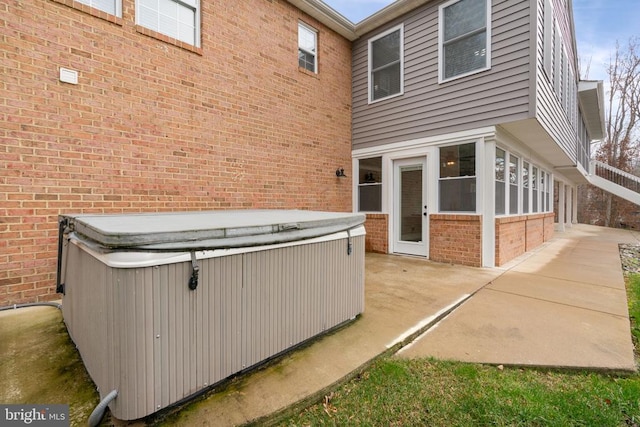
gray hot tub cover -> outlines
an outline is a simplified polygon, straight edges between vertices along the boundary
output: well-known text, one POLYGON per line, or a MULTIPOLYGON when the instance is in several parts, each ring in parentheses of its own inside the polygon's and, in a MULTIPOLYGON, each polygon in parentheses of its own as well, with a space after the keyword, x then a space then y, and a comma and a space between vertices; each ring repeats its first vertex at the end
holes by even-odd
POLYGON ((239 210, 235 211, 210 211, 130 214, 95 214, 61 215, 59 220, 67 222, 68 230, 74 232, 79 239, 91 241, 108 250, 162 251, 197 250, 259 246, 303 240, 327 235, 356 228, 364 224, 365 215, 361 214, 294 210, 239 210))

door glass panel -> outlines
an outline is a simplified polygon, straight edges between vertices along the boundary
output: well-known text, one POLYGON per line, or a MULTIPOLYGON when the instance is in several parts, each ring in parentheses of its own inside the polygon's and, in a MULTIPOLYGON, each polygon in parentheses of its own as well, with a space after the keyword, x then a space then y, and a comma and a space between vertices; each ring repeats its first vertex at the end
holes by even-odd
POLYGON ((413 165, 411 166, 405 166, 400 168, 400 184, 401 188, 400 201, 400 241, 417 242, 422 241, 422 174, 422 165, 413 165))

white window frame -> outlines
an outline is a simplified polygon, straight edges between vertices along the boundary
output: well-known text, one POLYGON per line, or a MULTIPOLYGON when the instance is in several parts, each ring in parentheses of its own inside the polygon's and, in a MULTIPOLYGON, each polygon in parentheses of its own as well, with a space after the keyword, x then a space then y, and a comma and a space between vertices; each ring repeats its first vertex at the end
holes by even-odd
POLYGON ((122 0, 110 0, 114 5, 114 13, 111 12, 111 10, 106 10, 98 6, 100 2, 96 0, 77 0, 78 2, 104 12, 110 15, 117 16, 115 17, 122 18, 122 0))
POLYGON ((314 28, 308 25, 301 21, 298 21, 298 37, 302 28, 303 29, 306 30, 313 34, 314 38, 314 43, 315 53, 302 48, 298 41, 298 52, 301 51, 305 53, 314 57, 314 70, 309 70, 305 67, 298 66, 301 68, 303 68, 308 71, 311 71, 316 74, 318 73, 318 31, 314 28))
POLYGON ((444 78, 444 10, 448 7, 463 0, 451 0, 439 6, 438 29, 438 83, 444 83, 486 71, 491 68, 491 19, 492 15, 491 0, 485 0, 486 4, 486 20, 485 27, 486 35, 485 58, 485 67, 473 70, 466 73, 460 74, 448 78, 444 78))
MULTIPOLYGON (((552 212, 553 206, 553 200, 550 188, 550 180, 552 181, 552 175, 543 168, 539 164, 524 156, 520 152, 515 152, 496 144, 496 148, 505 152, 505 192, 504 196, 505 210, 504 214, 495 214, 496 217, 500 217, 519 216, 540 213, 548 213, 552 212), (517 169, 516 177, 517 181, 516 185, 517 189, 516 213, 511 213, 510 208, 511 201, 510 164, 513 158, 517 159, 516 165, 517 169), (525 166, 528 166, 528 209, 524 210, 524 180, 523 178, 525 166), (534 188, 537 192, 537 209, 533 209, 533 198, 534 188), (533 170, 537 171, 536 177, 535 181, 533 179, 533 170), (547 196, 552 199, 548 201, 547 196), (535 189, 533 184, 535 182, 535 189)), ((494 175, 493 179, 494 185, 498 182, 494 175)))
POLYGON ((503 187, 503 191, 504 195, 502 199, 502 213, 498 213, 495 204, 497 204, 497 194, 495 196, 496 202, 494 203, 495 215, 500 217, 508 215, 508 197, 509 187, 508 189, 509 181, 508 176, 509 172, 508 157, 509 152, 505 149, 497 145, 496 145, 495 149, 494 164, 494 175, 493 173, 495 192, 497 193, 497 189, 498 183, 503 187), (502 156, 503 164, 503 180, 498 180, 495 168, 497 165, 497 160, 498 156, 497 150, 503 151, 503 158, 502 156))
POLYGON ((553 51, 554 59, 554 77, 553 81, 554 91, 558 99, 560 99, 561 76, 562 74, 562 53, 564 49, 561 35, 560 30, 558 23, 554 21, 555 34, 554 39, 554 53, 553 51))
MULTIPOLYGON (((481 158, 478 147, 482 143, 478 141, 462 141, 452 144, 438 146, 436 156, 438 160, 437 177, 437 199, 438 213, 467 214, 477 214, 480 205, 478 195, 478 174, 481 167, 479 160, 481 158), (441 157, 441 149, 445 148, 458 147, 464 145, 470 145, 473 144, 475 148, 474 156, 475 158, 475 163, 474 167, 475 171, 475 175, 462 175, 447 177, 442 177, 440 165, 442 161, 441 157), (448 181, 460 181, 467 179, 474 179, 474 202, 475 210, 444 210, 441 205, 441 183, 448 181)), ((460 161, 459 157, 457 160, 460 161)))
MULTIPOLYGON (((142 23, 141 23, 140 19, 142 15, 140 9, 142 5, 140 0, 136 0, 136 24, 174 39, 186 44, 199 48, 201 43, 201 7, 200 0, 167 0, 193 10, 194 16, 194 43, 174 37, 174 36, 166 32, 159 26, 156 28, 150 28, 142 23)), ((158 14, 160 13, 158 9, 158 14)))
POLYGON ((383 212, 384 198, 384 182, 384 158, 380 155, 375 156, 365 157, 356 159, 357 167, 355 176, 354 181, 357 189, 355 197, 356 203, 356 212, 363 213, 372 213, 377 214, 383 212), (379 158, 381 163, 380 178, 380 182, 360 183, 360 165, 363 160, 375 159, 379 158), (360 205, 361 195, 361 188, 370 186, 375 186, 380 188, 380 210, 363 210, 360 205))
POLYGON ((383 32, 368 40, 368 103, 370 104, 375 103, 402 95, 404 94, 404 25, 400 24, 383 32), (372 48, 372 44, 376 41, 399 30, 399 47, 400 69, 400 91, 396 93, 380 98, 373 100, 373 89, 372 48))

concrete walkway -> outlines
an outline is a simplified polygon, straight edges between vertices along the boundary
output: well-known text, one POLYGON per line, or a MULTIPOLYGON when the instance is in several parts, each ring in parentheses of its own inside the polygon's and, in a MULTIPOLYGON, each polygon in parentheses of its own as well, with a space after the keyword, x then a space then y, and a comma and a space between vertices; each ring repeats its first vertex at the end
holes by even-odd
POLYGON ((625 286, 620 261, 618 243, 638 243, 632 232, 577 225, 564 233, 557 233, 553 240, 537 250, 506 266, 505 272, 490 283, 449 316, 399 352, 400 357, 430 357, 482 363, 580 368, 634 371, 635 365, 630 330, 625 286))
POLYGON ((236 380, 225 390, 190 406, 188 410, 180 412, 176 422, 182 425, 235 425, 270 416, 296 404, 303 405, 319 401, 330 388, 353 375, 381 354, 392 354, 406 344, 396 357, 420 357, 427 356, 485 363, 627 370, 635 369, 624 284, 617 243, 639 243, 636 235, 625 231, 578 225, 561 234, 537 250, 518 259, 503 268, 480 269, 440 264, 420 259, 367 253, 365 313, 353 323, 290 354, 268 367, 236 380))

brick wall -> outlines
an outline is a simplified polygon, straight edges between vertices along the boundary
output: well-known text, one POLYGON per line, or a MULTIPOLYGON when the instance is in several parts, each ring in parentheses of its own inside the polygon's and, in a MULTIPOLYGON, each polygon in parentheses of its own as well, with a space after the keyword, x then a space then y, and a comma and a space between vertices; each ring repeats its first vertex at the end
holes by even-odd
POLYGON ((459 215, 435 214, 430 216, 430 236, 429 243, 430 247, 429 254, 430 259, 434 261, 465 265, 479 267, 482 265, 482 217, 478 215, 459 215))
POLYGON ((544 240, 545 242, 549 240, 553 237, 555 229, 555 213, 548 213, 544 215, 544 221, 543 219, 544 227, 544 240))
POLYGON ((540 214, 534 215, 528 215, 526 218, 526 251, 530 251, 543 244, 544 242, 544 215, 540 214))
POLYGON ((496 265, 500 266, 517 257, 541 245, 553 237, 554 227, 554 213, 546 213, 542 214, 537 214, 496 218, 495 222, 496 230, 496 244, 495 249, 496 265))
POLYGON ((365 227, 366 231, 365 250, 369 252, 388 253, 388 214, 367 214, 366 217, 365 227))
POLYGON ((520 255, 526 251, 526 216, 512 216, 508 217, 495 218, 495 264, 499 266, 520 255))
POLYGON ((0 305, 58 298, 54 291, 56 263, 57 219, 58 213, 104 213, 246 208, 290 208, 349 211, 351 207, 351 179, 337 178, 334 171, 341 166, 351 178, 351 60, 350 43, 283 1, 249 1, 223 0, 202 3, 202 47, 196 49, 135 25, 133 0, 122 0, 123 17, 117 19, 71 0, 9 0, 0 4, 1 73, 0 110, 0 305), (297 31, 298 19, 319 30, 319 75, 297 68, 297 31), (59 66, 79 71, 79 85, 59 82, 59 66))

